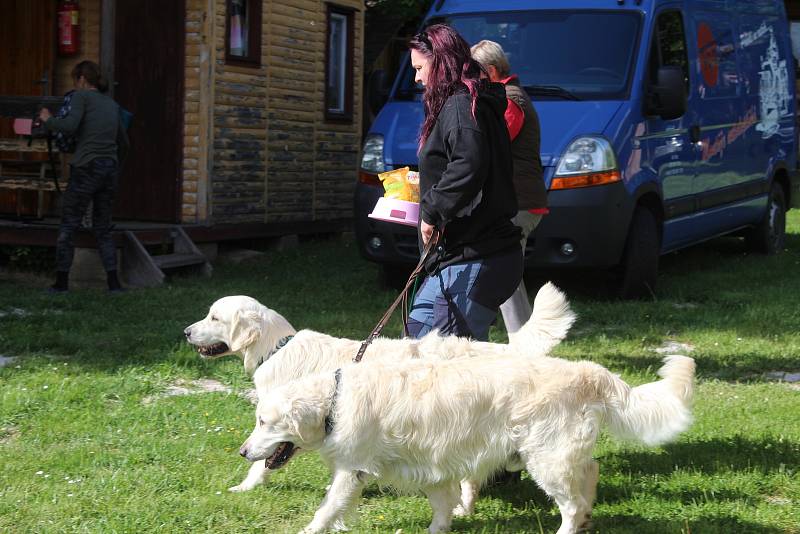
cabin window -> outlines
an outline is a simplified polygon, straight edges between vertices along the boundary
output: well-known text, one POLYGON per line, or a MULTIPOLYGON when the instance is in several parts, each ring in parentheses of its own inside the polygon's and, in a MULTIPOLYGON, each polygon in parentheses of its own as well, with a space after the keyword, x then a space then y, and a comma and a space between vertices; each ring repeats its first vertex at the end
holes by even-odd
POLYGON ((261 0, 226 0, 226 32, 225 45, 226 63, 258 67, 261 63, 261 0))
POLYGON ((340 120, 352 122, 353 116, 353 58, 354 54, 353 31, 353 24, 354 18, 352 10, 329 4, 327 12, 326 82, 325 93, 326 119, 331 120, 340 120))

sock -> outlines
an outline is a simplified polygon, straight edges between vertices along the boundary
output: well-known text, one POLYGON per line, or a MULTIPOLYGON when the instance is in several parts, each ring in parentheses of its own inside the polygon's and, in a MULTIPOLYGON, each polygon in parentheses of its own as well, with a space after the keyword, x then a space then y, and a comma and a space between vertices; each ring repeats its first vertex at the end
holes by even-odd
POLYGON ((68 290, 68 286, 69 272, 67 271, 56 271, 56 281, 51 288, 64 291, 68 290))
POLYGON ((113 270, 111 271, 107 271, 107 284, 109 290, 117 290, 121 288, 121 286, 117 276, 117 270, 113 270))

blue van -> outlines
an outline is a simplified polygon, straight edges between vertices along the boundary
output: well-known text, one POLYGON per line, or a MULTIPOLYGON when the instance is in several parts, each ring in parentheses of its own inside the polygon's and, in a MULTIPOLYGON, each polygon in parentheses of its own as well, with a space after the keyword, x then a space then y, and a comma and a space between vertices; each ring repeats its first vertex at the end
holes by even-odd
MULTIPOLYGON (((445 22, 456 28, 471 45, 485 38, 501 43, 537 111, 541 122, 541 153, 550 210, 526 246, 526 266, 620 268, 622 296, 650 296, 655 286, 660 255, 725 234, 743 234, 750 248, 772 255, 784 247, 786 210, 800 199, 798 188, 798 132, 796 123, 795 70, 784 0, 437 0, 423 23, 445 22)), ((366 138, 355 198, 356 234, 363 256, 388 267, 417 262, 418 252, 415 229, 366 218, 383 191, 376 173, 417 163, 417 138, 423 115, 421 91, 406 60, 366 138)))

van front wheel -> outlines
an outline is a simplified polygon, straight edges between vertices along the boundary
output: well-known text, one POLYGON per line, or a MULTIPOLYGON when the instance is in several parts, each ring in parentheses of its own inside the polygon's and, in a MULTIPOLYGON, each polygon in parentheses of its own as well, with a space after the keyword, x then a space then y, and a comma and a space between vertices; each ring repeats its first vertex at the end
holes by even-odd
POLYGON ((622 269, 622 281, 620 289, 620 296, 625 299, 645 298, 654 296, 657 277, 660 251, 660 241, 656 218, 650 210, 641 206, 635 209, 621 265, 622 269))
POLYGON ((786 206, 784 192, 779 183, 772 183, 767 210, 763 219, 756 227, 748 231, 745 235, 746 245, 751 250, 769 255, 777 254, 783 250, 785 243, 786 206))

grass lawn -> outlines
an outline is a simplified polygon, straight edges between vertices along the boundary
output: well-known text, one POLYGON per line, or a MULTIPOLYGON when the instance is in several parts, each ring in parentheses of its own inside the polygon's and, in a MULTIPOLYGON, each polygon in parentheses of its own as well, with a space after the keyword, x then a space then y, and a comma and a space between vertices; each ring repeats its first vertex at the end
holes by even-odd
MULTIPOLYGON (((228 294, 249 294, 285 315, 296 326, 354 338, 364 338, 396 294, 379 283, 378 268, 359 259, 354 243, 345 238, 301 242, 297 249, 269 253, 240 264, 218 262, 213 278, 181 277, 163 287, 110 296, 99 290, 76 290, 67 295, 49 296, 36 284, 0 278, 0 356, 17 358, 0 370, 0 532, 295 532, 309 521, 324 494, 329 475, 315 454, 300 455, 266 485, 243 495, 225 491, 244 477, 249 464, 236 453, 254 423, 254 408, 242 395, 251 387, 238 358, 203 362, 182 339, 183 327, 203 317, 213 300, 228 294), (171 386, 202 378, 218 380, 231 391, 178 396, 162 396, 171 386)), ((594 515, 594 531, 613 533, 800 533, 800 384, 775 379, 785 373, 800 373, 800 214, 791 212, 786 252, 776 258, 746 254, 740 240, 721 239, 663 258, 657 299, 649 302, 622 302, 602 297, 604 280, 591 274, 555 276, 580 317, 567 340, 555 350, 559 357, 599 361, 635 384, 653 380, 661 357, 654 350, 671 341, 698 361, 696 424, 674 444, 652 449, 601 439, 596 451, 602 469, 594 515)), ((522 481, 488 489, 478 503, 475 516, 454 520, 454 532, 553 532, 560 522, 557 509, 524 474, 522 481)), ((399 496, 373 485, 368 487, 351 524, 353 532, 422 532, 430 520, 430 507, 421 495, 399 496)), ((401 332, 397 316, 385 332, 396 337, 401 332)), ((494 341, 505 342, 502 324, 491 332, 494 341)), ((541 274, 528 278, 532 291, 541 274)))

